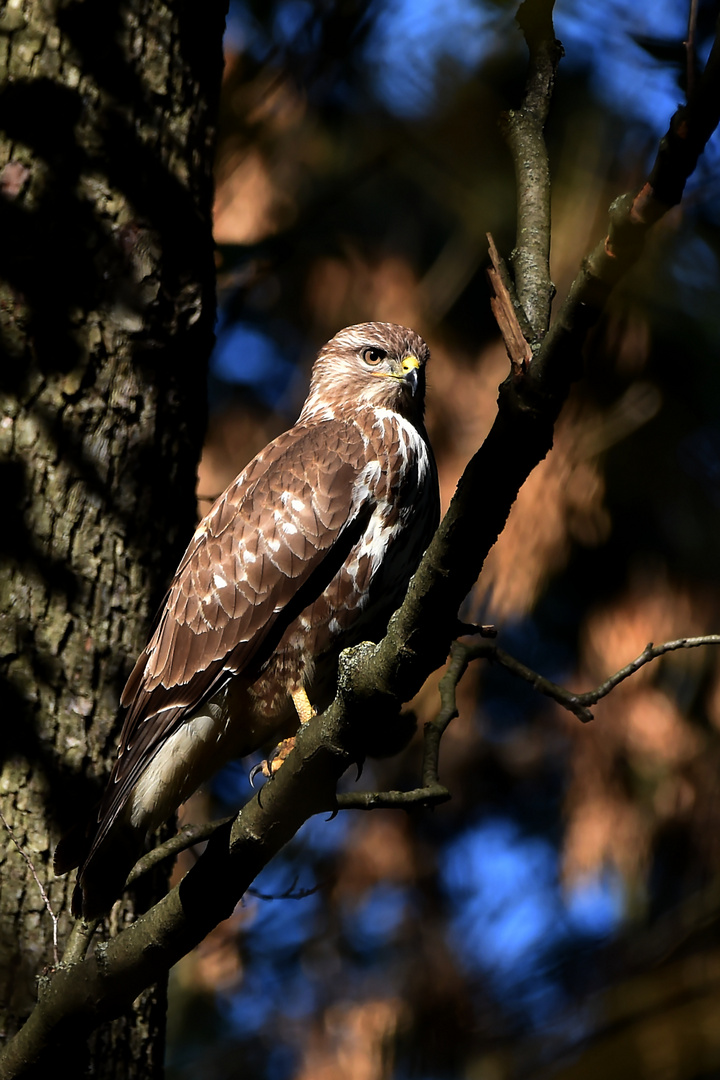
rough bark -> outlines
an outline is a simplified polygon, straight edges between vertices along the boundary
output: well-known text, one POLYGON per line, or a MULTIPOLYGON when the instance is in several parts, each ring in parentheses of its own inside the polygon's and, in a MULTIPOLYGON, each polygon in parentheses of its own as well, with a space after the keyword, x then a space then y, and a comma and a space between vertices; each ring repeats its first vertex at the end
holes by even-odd
MULTIPOLYGON (((0 539, 0 689, 3 712, 0 810, 50 898, 63 937, 67 933, 70 882, 52 875, 51 854, 60 835, 98 794, 116 746, 118 693, 195 519, 194 480, 204 421, 205 363, 213 337, 214 279, 210 228, 213 120, 221 72, 222 2, 204 6, 201 14, 180 2, 46 1, 8 4, 0 17, 0 69, 7 74, 0 95, 0 463, 5 519, 0 539)), ((36 999, 38 974, 53 962, 52 923, 29 864, 10 841, 0 844, 0 1032, 8 1038, 27 1017, 36 999)), ((87 1066, 98 1076, 157 1075, 161 1069, 164 987, 143 993, 131 1013, 97 1035, 85 1061, 65 1058, 76 1076, 87 1066)), ((157 894, 157 881, 135 899, 144 908, 157 894)))

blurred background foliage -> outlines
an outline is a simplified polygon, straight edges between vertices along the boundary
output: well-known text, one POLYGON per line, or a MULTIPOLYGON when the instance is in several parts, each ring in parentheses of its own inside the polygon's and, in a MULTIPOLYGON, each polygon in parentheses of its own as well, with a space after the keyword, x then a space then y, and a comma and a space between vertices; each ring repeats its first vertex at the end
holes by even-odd
MULTIPOLYGON (((337 1080, 645 1077, 666 1080, 720 1077, 720 803, 720 655, 706 649, 672 654, 644 669, 600 704, 587 727, 496 668, 475 666, 460 688, 460 714, 442 743, 441 774, 454 798, 433 813, 354 812, 311 822, 263 875, 253 896, 173 973, 168 1066, 171 1079, 337 1080)), ((460 473, 490 425, 507 360, 490 312, 485 274, 488 230, 508 257, 514 238, 514 180, 497 118, 520 101, 527 57, 512 0, 230 0, 217 166, 216 232, 220 312, 211 376, 211 418, 197 488, 201 513, 258 449, 295 419, 317 348, 343 325, 375 318, 414 326, 432 345, 427 417, 446 505, 460 473)), ((578 361, 578 384, 560 419, 554 451, 529 479, 467 605, 465 616, 498 625, 500 644, 538 671, 570 687, 588 690, 654 642, 720 630, 717 542, 720 513, 720 161, 717 138, 701 161, 681 209, 667 216, 578 361)), ((552 274, 562 300, 584 253, 602 235, 608 203, 641 183, 687 82, 688 0, 629 5, 623 0, 558 0, 554 25, 566 49, 547 133, 554 177, 552 274)), ((245 761, 228 770, 183 811, 189 820, 225 812, 249 794, 245 761)), ((418 738, 402 757, 367 764, 360 783, 367 788, 416 786, 418 738)), ((696 32, 698 57, 706 56, 718 5, 699 2, 696 32)), ((436 673, 413 704, 420 725, 439 708, 436 673)))

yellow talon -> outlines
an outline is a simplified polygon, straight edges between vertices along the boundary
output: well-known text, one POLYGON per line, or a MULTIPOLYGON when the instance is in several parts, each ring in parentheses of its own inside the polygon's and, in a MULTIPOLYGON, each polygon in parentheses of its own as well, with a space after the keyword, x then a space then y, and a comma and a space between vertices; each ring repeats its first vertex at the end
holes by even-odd
POLYGON ((279 770, 289 754, 294 747, 295 741, 294 736, 281 741, 271 756, 262 762, 258 768, 262 775, 269 779, 273 777, 279 770))
MULTIPOLYGON (((295 740, 294 736, 282 740, 268 760, 264 761, 255 769, 270 779, 280 768, 294 746, 295 740)), ((310 719, 316 715, 316 711, 310 702, 304 687, 290 693, 301 724, 307 723, 310 719)))

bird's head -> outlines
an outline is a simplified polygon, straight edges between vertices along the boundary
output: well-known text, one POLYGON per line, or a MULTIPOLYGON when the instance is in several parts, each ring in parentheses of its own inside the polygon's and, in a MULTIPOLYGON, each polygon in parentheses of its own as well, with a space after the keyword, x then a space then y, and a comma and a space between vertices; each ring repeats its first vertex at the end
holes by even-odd
POLYGON ((347 327, 334 336, 321 350, 313 368, 310 391, 299 420, 329 418, 350 405, 384 408, 397 412, 417 423, 422 421, 424 409, 425 379, 425 365, 430 356, 428 347, 422 338, 413 330, 391 323, 370 322, 347 327))

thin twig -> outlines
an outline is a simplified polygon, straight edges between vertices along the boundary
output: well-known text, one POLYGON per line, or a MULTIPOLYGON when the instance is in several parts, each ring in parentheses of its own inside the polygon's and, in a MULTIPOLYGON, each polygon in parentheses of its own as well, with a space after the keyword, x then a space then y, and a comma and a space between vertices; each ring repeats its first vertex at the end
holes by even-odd
POLYGON ((720 645, 720 635, 714 634, 690 638, 682 638, 655 646, 651 641, 636 659, 614 674, 594 690, 578 695, 578 700, 584 704, 594 704, 609 693, 620 683, 636 672, 647 663, 669 652, 681 649, 694 648, 709 645, 720 645))
POLYGON ((347 810, 406 809, 412 807, 428 808, 450 800, 451 794, 447 788, 438 783, 406 791, 392 790, 381 792, 351 792, 339 794, 337 798, 337 810, 347 810))
POLYGON ((457 649, 465 652, 465 665, 475 659, 484 659, 498 663, 513 674, 532 685, 534 689, 555 701, 585 723, 595 718, 589 707, 606 696, 618 685, 646 664, 669 652, 685 648, 693 648, 710 645, 720 645, 720 635, 711 634, 692 638, 683 638, 657 645, 649 643, 638 657, 592 690, 576 694, 555 683, 534 671, 500 648, 493 642, 466 644, 456 643, 457 649))
POLYGON ((15 836, 12 828, 0 810, 0 818, 12 841, 21 856, 25 861, 36 883, 46 908, 51 917, 53 928, 53 961, 56 967, 59 961, 58 942, 58 919, 53 910, 47 893, 37 873, 34 865, 31 859, 23 849, 15 836))
POLYGON ((482 658, 500 664, 517 677, 529 683, 535 690, 552 699, 570 711, 585 724, 593 719, 593 714, 579 695, 574 694, 531 669, 493 643, 479 643, 461 646, 467 653, 467 661, 482 658))

